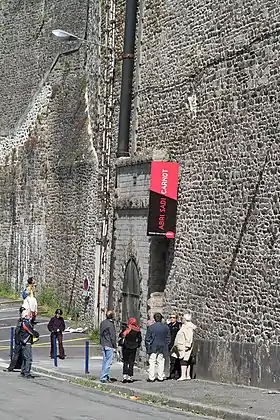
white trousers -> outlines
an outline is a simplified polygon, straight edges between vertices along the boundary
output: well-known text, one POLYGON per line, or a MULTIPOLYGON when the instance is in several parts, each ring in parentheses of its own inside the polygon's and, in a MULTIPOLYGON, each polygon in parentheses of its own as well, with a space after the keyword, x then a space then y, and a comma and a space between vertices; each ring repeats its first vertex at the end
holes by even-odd
POLYGON ((157 375, 158 380, 164 380, 164 372, 165 362, 164 355, 161 353, 152 353, 149 358, 149 363, 148 376, 151 381, 155 380, 157 375))

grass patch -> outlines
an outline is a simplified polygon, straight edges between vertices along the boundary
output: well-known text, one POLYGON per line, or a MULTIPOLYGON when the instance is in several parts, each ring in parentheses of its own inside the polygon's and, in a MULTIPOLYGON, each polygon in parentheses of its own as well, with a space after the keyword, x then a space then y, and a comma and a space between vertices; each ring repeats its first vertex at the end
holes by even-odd
POLYGON ((97 329, 93 329, 95 330, 90 330, 88 334, 88 336, 89 340, 93 342, 95 344, 99 344, 100 342, 100 337, 99 330, 97 329))
POLYGON ((1 282, 0 285, 0 297, 3 298, 15 300, 19 300, 21 298, 20 293, 15 291, 9 284, 5 282, 1 282))
POLYGON ((61 308, 60 304, 58 297, 54 292, 53 288, 48 287, 44 287, 38 295, 37 299, 40 316, 50 317, 54 316, 56 309, 60 308, 63 310, 63 308, 61 308))

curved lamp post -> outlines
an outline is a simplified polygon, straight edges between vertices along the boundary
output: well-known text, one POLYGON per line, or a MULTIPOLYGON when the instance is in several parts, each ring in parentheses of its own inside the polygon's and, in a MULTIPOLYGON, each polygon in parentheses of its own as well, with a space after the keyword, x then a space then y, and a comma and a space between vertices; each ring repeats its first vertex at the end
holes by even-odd
POLYGON ((66 31, 59 29, 57 29, 52 31, 52 34, 61 41, 72 41, 79 40, 84 42, 88 42, 86 40, 79 37, 66 31))
POLYGON ((83 43, 94 45, 96 45, 110 50, 114 52, 114 49, 110 47, 100 43, 94 42, 90 42, 86 39, 83 39, 73 34, 63 30, 59 29, 54 29, 56 30, 52 30, 52 35, 59 40, 63 42, 72 41, 80 41, 83 43))

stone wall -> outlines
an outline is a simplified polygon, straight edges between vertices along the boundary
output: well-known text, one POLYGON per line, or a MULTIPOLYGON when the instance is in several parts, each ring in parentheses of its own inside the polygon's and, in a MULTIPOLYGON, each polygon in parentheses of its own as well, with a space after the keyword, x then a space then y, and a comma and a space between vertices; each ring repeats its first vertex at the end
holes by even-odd
POLYGON ((136 262, 140 277, 140 302, 141 324, 146 326, 147 316, 147 294, 149 274, 149 239, 146 234, 147 213, 148 205, 150 162, 142 162, 136 163, 130 162, 127 167, 125 162, 117 168, 116 208, 114 230, 113 275, 111 279, 113 287, 113 305, 116 309, 117 319, 127 322, 127 319, 123 319, 122 312, 122 295, 124 275, 127 262, 132 257, 136 262))
MULTIPOLYGON (((165 292, 166 314, 175 309, 181 314, 190 309, 197 324, 200 374, 213 378, 255 385, 278 386, 280 381, 279 369, 275 363, 275 354, 280 338, 278 276, 280 271, 279 219, 280 215, 279 204, 280 180, 279 173, 279 84, 278 71, 279 51, 279 9, 274 1, 257 3, 249 0, 242 2, 198 2, 147 0, 141 2, 143 13, 141 36, 140 73, 138 90, 133 92, 138 109, 137 117, 136 153, 142 156, 162 147, 167 149, 170 159, 178 161, 181 167, 179 191, 177 232, 173 259, 165 292)), ((136 227, 129 222, 130 233, 136 227)))
MULTIPOLYGON (((96 52, 92 49, 89 59, 86 55, 86 47, 75 42, 62 44, 51 37, 51 30, 61 28, 84 38, 90 18, 91 27, 98 26, 98 15, 94 9, 91 15, 91 1, 59 1, 54 4, 46 1, 13 1, 6 2, 0 13, 4 25, 0 52, 1 68, 0 82, 1 90, 0 144, 2 157, 5 149, 5 161, 1 163, 0 174, 1 201, 0 208, 0 258, 1 262, 0 281, 8 281, 19 290, 28 276, 34 275, 40 288, 44 284, 51 285, 65 308, 72 310, 78 305, 80 313, 87 309, 89 319, 93 322, 94 296, 90 298, 89 307, 85 308, 81 289, 85 276, 94 282, 95 240, 97 235, 98 199, 96 190, 98 170, 97 154, 95 150, 96 140, 89 125, 96 126, 98 117, 90 108, 86 91, 85 64, 96 52), (36 112, 32 111, 39 97, 42 101, 36 112), (26 121, 31 118, 23 134, 19 136, 26 121), (42 96, 45 89, 47 94, 42 96), (69 51, 67 54, 57 55, 69 51)), ((97 84, 93 81, 90 86, 93 99, 97 97, 97 84)))

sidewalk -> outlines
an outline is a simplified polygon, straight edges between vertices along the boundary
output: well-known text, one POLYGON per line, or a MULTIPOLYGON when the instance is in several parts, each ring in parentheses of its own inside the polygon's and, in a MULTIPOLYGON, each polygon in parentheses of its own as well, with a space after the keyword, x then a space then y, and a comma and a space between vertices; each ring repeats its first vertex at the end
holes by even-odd
POLYGON ((84 375, 84 359, 67 359, 63 361, 58 361, 59 366, 55 369, 51 360, 46 360, 34 361, 33 370, 39 372, 71 380, 75 378, 87 379, 91 381, 91 386, 97 388, 131 396, 139 397, 139 400, 158 402, 167 406, 179 408, 186 411, 192 411, 207 416, 229 420, 261 420, 268 419, 279 420, 280 416, 280 392, 263 389, 231 385, 199 380, 193 380, 188 382, 166 381, 162 383, 146 383, 146 373, 137 368, 135 372, 135 382, 132 384, 123 384, 120 382, 122 377, 122 367, 121 363, 114 362, 111 371, 111 376, 119 380, 118 382, 101 386, 98 379, 100 373, 101 357, 95 356, 90 359, 90 375, 84 375), (93 377, 97 378, 95 381, 93 377))

